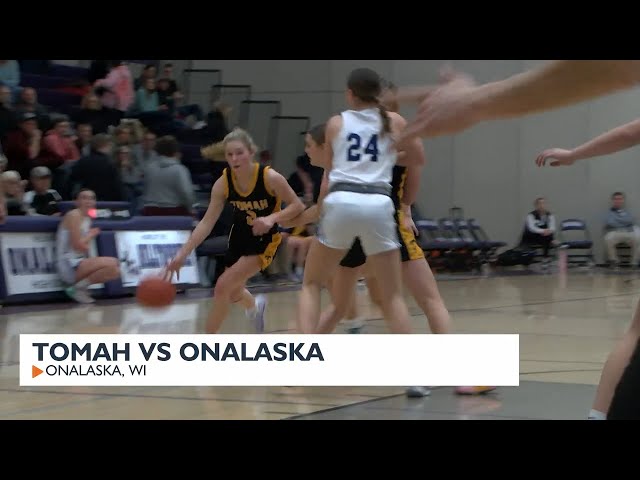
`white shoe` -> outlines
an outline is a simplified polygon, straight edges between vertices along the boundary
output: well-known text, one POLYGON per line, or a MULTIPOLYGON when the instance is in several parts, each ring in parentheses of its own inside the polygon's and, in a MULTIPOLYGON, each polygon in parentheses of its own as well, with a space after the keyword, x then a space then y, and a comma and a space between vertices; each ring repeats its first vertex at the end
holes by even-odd
POLYGON ((82 304, 90 304, 95 303, 95 299, 90 296, 87 289, 74 287, 75 286, 71 286, 65 289, 65 294, 75 301, 82 304))
POLYGON ((254 322, 255 328, 257 333, 263 333, 265 328, 265 321, 264 316, 267 303, 267 297, 264 295, 257 295, 255 298, 255 305, 256 311, 254 317, 254 322))
POLYGON ((420 398, 425 397, 431 395, 431 391, 429 388, 421 386, 414 386, 406 388, 406 393, 407 397, 412 398, 420 398))

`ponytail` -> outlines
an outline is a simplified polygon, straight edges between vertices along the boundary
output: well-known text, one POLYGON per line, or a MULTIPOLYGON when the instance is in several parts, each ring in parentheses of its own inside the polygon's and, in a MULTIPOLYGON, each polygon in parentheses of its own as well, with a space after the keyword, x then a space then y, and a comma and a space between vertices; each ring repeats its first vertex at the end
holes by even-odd
POLYGON ((391 134, 391 119, 387 110, 383 105, 379 104, 378 106, 383 126, 382 133, 383 137, 386 134, 391 134))

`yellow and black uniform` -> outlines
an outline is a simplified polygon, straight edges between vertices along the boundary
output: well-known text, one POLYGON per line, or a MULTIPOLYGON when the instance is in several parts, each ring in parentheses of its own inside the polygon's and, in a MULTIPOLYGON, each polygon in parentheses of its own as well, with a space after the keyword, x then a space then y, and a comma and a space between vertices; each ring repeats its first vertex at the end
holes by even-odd
POLYGON ((246 192, 241 191, 236 181, 235 176, 230 168, 225 168, 223 175, 226 180, 226 199, 233 207, 233 222, 229 236, 227 252, 225 258, 225 267, 230 267, 238 261, 241 257, 257 255, 260 259, 262 270, 266 269, 271 263, 282 240, 277 224, 266 234, 256 237, 252 232, 253 221, 259 217, 264 217, 281 210, 281 199, 273 192, 268 189, 265 182, 265 173, 269 167, 256 163, 251 189, 246 192))
MULTIPOLYGON (((404 192, 404 187, 408 170, 407 167, 395 165, 393 170, 392 189, 391 195, 396 209, 395 216, 396 223, 401 256, 403 262, 424 258, 424 252, 418 244, 412 231, 405 228, 403 224, 404 214, 401 210, 401 202, 404 192)), ((356 268, 362 265, 366 262, 366 256, 363 250, 359 238, 357 238, 350 249, 340 263, 341 266, 349 268, 356 268)))

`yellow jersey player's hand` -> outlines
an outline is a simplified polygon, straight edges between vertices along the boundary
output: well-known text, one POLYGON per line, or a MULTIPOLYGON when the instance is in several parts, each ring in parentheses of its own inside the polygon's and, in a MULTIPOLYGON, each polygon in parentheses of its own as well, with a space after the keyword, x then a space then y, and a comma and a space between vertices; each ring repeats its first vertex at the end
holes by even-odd
POLYGON ((267 234, 273 227, 275 223, 269 216, 264 217, 260 217, 256 218, 253 222, 252 229, 253 234, 257 236, 267 234))

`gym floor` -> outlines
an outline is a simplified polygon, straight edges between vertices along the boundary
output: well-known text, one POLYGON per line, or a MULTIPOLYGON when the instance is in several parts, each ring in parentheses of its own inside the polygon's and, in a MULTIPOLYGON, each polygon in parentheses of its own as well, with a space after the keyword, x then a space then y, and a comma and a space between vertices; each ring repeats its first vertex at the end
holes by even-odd
MULTIPOLYGON (((591 271, 575 271, 566 276, 533 274, 515 274, 488 277, 456 276, 438 276, 439 286, 453 319, 454 333, 516 333, 520 335, 521 383, 519 387, 502 387, 486 395, 469 397, 456 396, 450 387, 433 388, 431 396, 417 399, 406 398, 402 388, 292 387, 20 387, 18 378, 19 338, 20 333, 196 333, 202 330, 211 303, 210 290, 191 291, 179 297, 175 304, 161 315, 151 316, 130 299, 101 301, 89 307, 66 303, 20 307, 4 307, 0 313, 0 419, 295 419, 299 420, 348 419, 460 419, 584 419, 589 411, 604 362, 616 341, 626 331, 638 298, 640 275, 634 272, 611 272, 595 268, 591 271)), ((283 333, 292 328, 298 296, 296 286, 255 286, 253 290, 269 292, 265 327, 268 333, 283 333)), ((370 304, 365 287, 358 294, 359 307, 368 319, 363 334, 387 333, 386 327, 377 309, 370 304)), ((252 326, 240 308, 234 308, 221 333, 252 333, 252 326)), ((408 298, 416 332, 427 332, 426 319, 413 300, 408 298)))

